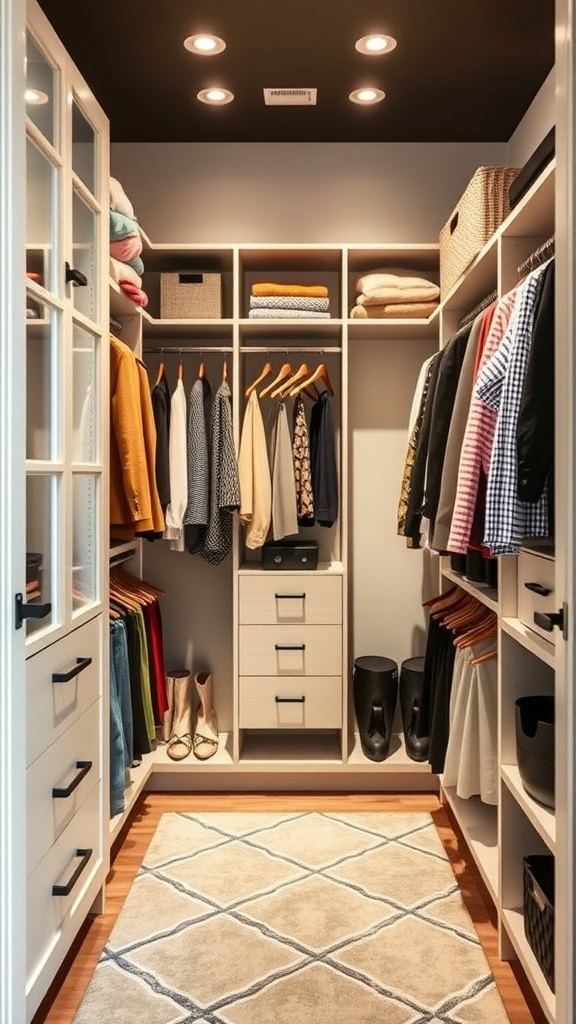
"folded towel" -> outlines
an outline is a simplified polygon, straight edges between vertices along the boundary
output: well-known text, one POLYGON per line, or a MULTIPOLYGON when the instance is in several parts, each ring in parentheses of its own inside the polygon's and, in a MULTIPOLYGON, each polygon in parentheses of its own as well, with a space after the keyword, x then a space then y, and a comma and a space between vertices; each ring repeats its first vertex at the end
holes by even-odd
POLYGON ((358 305, 353 307, 350 314, 351 318, 370 318, 393 319, 428 318, 438 309, 438 302, 415 302, 413 303, 397 303, 366 306, 358 305))
POLYGON ((410 287, 397 287, 388 284, 366 289, 357 296, 357 303, 363 305, 377 305, 398 302, 407 303, 421 301, 433 301, 439 299, 439 287, 431 283, 424 285, 415 284, 410 287))
POLYGON ((249 310, 249 318, 297 318, 326 319, 330 318, 330 312, 316 312, 304 310, 275 308, 258 308, 249 310))
POLYGON ((318 285, 307 285, 259 282, 252 285, 251 293, 255 296, 302 296, 328 298, 328 290, 326 286, 318 285))
POLYGON ((148 304, 148 297, 146 293, 142 291, 142 289, 138 288, 129 281, 124 280, 120 282, 120 287, 134 303, 143 307, 144 309, 148 304))
POLYGON ((129 264, 123 263, 117 260, 113 257, 110 257, 110 275, 115 282, 121 285, 123 281, 129 281, 134 286, 140 289, 142 285, 142 279, 129 264))
POLYGON ((134 209, 121 184, 117 179, 111 176, 109 180, 110 194, 110 208, 118 212, 131 219, 135 219, 134 209))
POLYGON ((129 218, 122 214, 114 210, 110 210, 110 239, 114 241, 128 237, 139 233, 139 228, 136 220, 129 218))
POLYGON ((110 254, 122 262, 127 262, 135 257, 140 256, 142 249, 142 240, 140 234, 128 235, 124 238, 110 241, 110 254))
POLYGON ((325 312, 329 310, 329 299, 325 298, 296 296, 250 296, 250 308, 254 309, 264 307, 274 309, 298 309, 319 312, 325 312))

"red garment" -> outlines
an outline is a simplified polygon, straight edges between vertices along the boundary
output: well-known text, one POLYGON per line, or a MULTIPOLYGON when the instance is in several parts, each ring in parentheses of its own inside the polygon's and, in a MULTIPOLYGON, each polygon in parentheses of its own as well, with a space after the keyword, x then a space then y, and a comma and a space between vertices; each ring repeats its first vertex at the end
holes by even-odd
POLYGON ((154 688, 153 699, 154 709, 157 725, 161 725, 163 717, 169 706, 166 688, 166 681, 163 652, 163 641, 161 615, 158 600, 147 606, 148 618, 150 630, 150 644, 149 659, 153 669, 154 688))

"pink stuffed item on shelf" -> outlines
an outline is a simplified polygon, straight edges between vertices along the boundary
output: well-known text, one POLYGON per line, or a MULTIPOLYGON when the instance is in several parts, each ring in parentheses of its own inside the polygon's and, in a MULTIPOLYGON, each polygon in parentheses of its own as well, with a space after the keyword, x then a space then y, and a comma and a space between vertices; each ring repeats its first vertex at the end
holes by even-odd
POLYGON ((120 287, 131 300, 136 304, 144 308, 148 305, 148 295, 129 281, 124 280, 120 280, 119 285, 120 287))
POLYGON ((119 261, 127 263, 130 260, 140 255, 142 251, 142 237, 138 234, 121 239, 110 241, 110 255, 119 261))

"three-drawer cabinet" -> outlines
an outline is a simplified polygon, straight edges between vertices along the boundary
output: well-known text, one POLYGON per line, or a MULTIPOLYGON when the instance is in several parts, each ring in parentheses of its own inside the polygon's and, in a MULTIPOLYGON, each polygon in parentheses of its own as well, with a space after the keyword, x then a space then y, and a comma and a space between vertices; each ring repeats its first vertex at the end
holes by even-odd
POLYGON ((239 727, 250 729, 337 729, 342 727, 342 576, 334 574, 317 575, 312 573, 262 572, 239 575, 239 727))

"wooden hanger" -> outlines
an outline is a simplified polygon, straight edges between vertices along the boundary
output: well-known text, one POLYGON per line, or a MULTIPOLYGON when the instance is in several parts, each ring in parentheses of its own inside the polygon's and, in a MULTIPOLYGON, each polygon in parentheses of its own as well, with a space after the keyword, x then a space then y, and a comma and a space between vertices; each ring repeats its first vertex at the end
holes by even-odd
POLYGON ((309 370, 307 365, 304 361, 290 378, 280 384, 280 386, 274 389, 271 394, 272 399, 279 396, 284 397, 290 390, 293 385, 309 375, 309 370))
POLYGON ((285 362, 281 367, 276 376, 276 378, 261 391, 259 397, 262 398, 267 395, 284 380, 294 373, 291 365, 289 362, 285 362))
POLYGON ((228 374, 227 360, 225 359, 223 363, 222 374, 222 382, 227 382, 228 374))
POLYGON ((245 398, 248 398, 252 392, 272 371, 272 367, 271 363, 267 360, 257 378, 246 388, 245 393, 245 398))
POLYGON ((182 353, 180 352, 179 356, 178 375, 178 379, 179 381, 183 381, 184 375, 184 368, 182 358, 182 353))
POLYGON ((302 390, 305 390, 319 380, 323 380, 330 395, 334 396, 334 390, 330 380, 328 370, 325 363, 321 362, 317 367, 310 377, 300 383, 290 391, 290 397, 294 397, 299 394, 302 390))
POLYGON ((158 373, 156 381, 155 386, 159 385, 165 377, 165 365, 163 361, 161 361, 158 368, 158 373))
POLYGON ((198 370, 198 379, 204 379, 206 376, 206 372, 205 365, 202 359, 201 360, 198 370))

